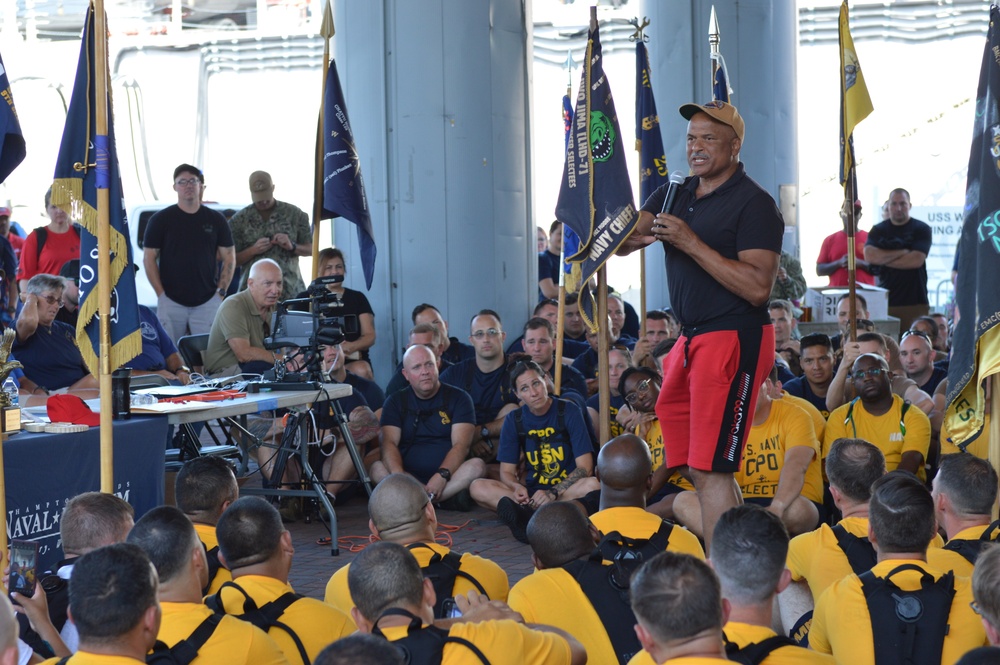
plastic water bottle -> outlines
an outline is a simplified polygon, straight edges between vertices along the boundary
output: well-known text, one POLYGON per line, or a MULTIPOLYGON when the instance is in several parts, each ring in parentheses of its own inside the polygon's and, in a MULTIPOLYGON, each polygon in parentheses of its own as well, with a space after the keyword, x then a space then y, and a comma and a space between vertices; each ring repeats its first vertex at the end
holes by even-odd
POLYGON ((19 391, 13 376, 8 376, 4 382, 2 388, 9 398, 10 406, 15 407, 19 406, 19 391))
POLYGON ((144 394, 132 393, 130 402, 132 407, 141 406, 154 405, 158 403, 158 399, 154 396, 149 394, 144 394))

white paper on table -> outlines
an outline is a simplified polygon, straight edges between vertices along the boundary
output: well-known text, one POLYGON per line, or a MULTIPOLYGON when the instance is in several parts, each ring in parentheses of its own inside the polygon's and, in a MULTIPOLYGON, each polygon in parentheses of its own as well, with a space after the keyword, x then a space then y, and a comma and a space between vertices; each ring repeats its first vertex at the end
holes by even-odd
POLYGON ((213 409, 215 405, 211 403, 192 401, 194 402, 181 402, 175 403, 167 402, 163 402, 147 405, 135 405, 130 408, 132 413, 167 414, 185 411, 193 411, 213 409))

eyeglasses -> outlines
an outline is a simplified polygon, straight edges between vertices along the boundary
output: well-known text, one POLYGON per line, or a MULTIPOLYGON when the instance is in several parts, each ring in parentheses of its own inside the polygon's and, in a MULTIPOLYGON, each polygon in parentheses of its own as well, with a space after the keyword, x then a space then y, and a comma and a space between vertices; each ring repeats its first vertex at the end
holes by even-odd
POLYGON ((200 180, 196 178, 189 178, 185 179, 175 180, 175 185, 181 187, 197 184, 200 184, 200 180))
POLYGON ((977 601, 973 601, 969 603, 970 608, 977 614, 977 615, 982 616, 982 611, 977 601))
POLYGON ((878 367, 865 370, 858 370, 851 373, 850 376, 855 380, 863 380, 866 376, 876 378, 883 374, 888 373, 888 370, 878 367))
POLYGON ((46 303, 51 306, 56 304, 60 309, 63 305, 62 299, 49 295, 39 295, 35 296, 46 303))
POLYGON ((487 336, 490 337, 496 337, 500 335, 502 331, 496 328, 490 328, 486 330, 478 330, 474 332, 471 336, 476 339, 480 340, 487 336))
POLYGON ((628 404, 633 405, 640 395, 644 395, 648 393, 651 380, 652 379, 648 378, 636 385, 636 390, 625 395, 625 399, 628 404))

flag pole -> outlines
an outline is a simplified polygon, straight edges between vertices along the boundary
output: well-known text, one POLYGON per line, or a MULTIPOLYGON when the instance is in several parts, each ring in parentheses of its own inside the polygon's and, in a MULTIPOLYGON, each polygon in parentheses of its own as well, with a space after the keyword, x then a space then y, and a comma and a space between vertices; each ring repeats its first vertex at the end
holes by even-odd
POLYGON ((98 235, 97 242, 102 251, 98 251, 98 300, 100 348, 99 376, 100 412, 101 491, 107 493, 113 492, 113 433, 112 412, 111 351, 110 306, 112 283, 110 276, 111 270, 109 212, 110 201, 109 197, 110 173, 108 137, 109 133, 107 31, 103 0, 95 0, 95 66, 96 138, 98 235))
MULTIPOLYGON (((566 268, 565 257, 565 226, 562 231, 563 236, 560 248, 558 295, 558 316, 556 336, 556 358, 554 372, 554 385, 556 394, 560 394, 561 390, 562 370, 562 362, 564 351, 566 285, 565 284, 566 268)), ((571 50, 568 50, 565 66, 568 78, 566 95, 572 99, 572 68, 574 64, 571 50)))
POLYGON ((854 204, 857 195, 855 191, 856 183, 856 176, 852 160, 852 164, 845 187, 845 196, 844 205, 845 211, 844 222, 846 226, 847 245, 849 304, 849 339, 852 343, 857 341, 857 310, 856 293, 857 289, 856 272, 855 240, 857 227, 856 220, 856 212, 854 204))
MULTIPOLYGON (((645 248, 639 251, 640 265, 640 309, 639 313, 640 327, 640 339, 644 339, 646 332, 647 293, 646 286, 646 259, 645 248)), ((649 17, 643 17, 641 24, 637 16, 629 22, 637 29, 630 38, 638 43, 648 41, 648 37, 644 33, 644 28, 650 25, 649 17)), ((641 199, 643 159, 642 154, 642 140, 637 138, 635 148, 638 154, 638 169, 640 184, 640 199, 641 199)), ((639 99, 639 90, 635 98, 639 99)))
MULTIPOLYGON (((598 280, 598 304, 597 313, 598 335, 598 385, 600 424, 599 440, 602 445, 610 439, 610 421, 609 362, 607 276, 606 264, 602 264, 597 272, 598 280)), ((590 9, 590 31, 594 31, 598 28, 597 11, 596 6, 592 5, 590 9)), ((580 289, 584 288, 581 282, 580 289)))
POLYGON ((315 157, 314 195, 313 218, 312 260, 312 280, 317 279, 319 270, 319 255, 320 233, 323 198, 324 121, 325 116, 326 84, 329 71, 330 55, 330 43, 335 33, 335 29, 330 0, 326 0, 320 29, 320 33, 324 40, 324 51, 322 67, 321 102, 318 120, 317 137, 315 157))

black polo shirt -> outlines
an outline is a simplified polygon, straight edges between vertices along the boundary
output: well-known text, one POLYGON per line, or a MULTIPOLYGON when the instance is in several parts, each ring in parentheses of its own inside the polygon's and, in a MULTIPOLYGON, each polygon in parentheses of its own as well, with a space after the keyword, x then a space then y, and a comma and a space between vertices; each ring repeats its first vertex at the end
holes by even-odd
MULTIPOLYGON (((695 176, 688 177, 677 193, 672 213, 687 223, 703 242, 727 259, 738 260, 738 252, 762 248, 780 255, 784 225, 780 212, 770 194, 748 176, 741 162, 735 174, 716 190, 698 200, 696 194, 699 178, 695 176)), ((724 328, 757 327, 769 322, 767 302, 757 307, 727 289, 698 265, 694 258, 663 242, 671 307, 685 327, 694 328, 727 322, 724 328)), ((641 208, 655 215, 661 210, 666 194, 667 184, 657 189, 641 208)))

